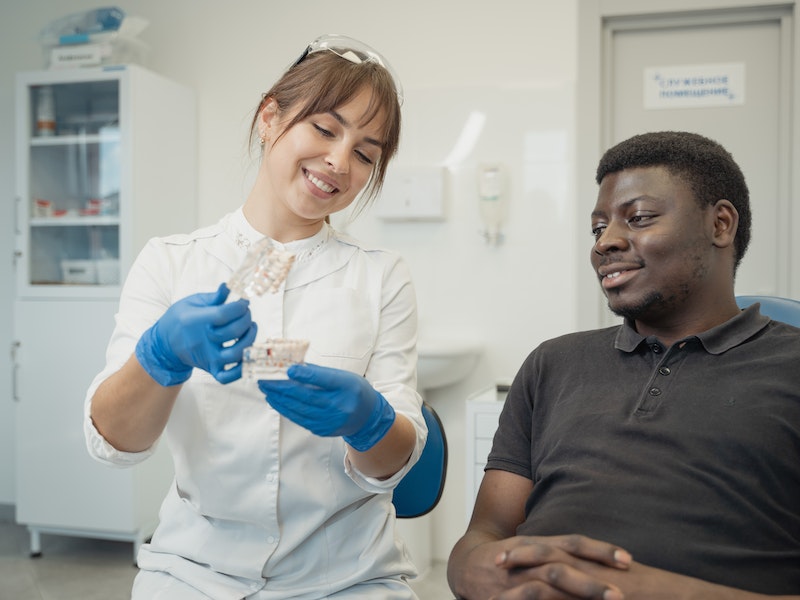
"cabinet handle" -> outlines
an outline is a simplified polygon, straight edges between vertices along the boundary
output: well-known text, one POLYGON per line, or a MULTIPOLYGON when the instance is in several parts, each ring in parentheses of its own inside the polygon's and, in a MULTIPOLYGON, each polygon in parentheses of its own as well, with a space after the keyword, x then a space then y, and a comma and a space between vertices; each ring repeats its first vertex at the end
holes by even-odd
POLYGON ((22 230, 19 219, 20 215, 20 208, 22 201, 21 197, 17 196, 15 197, 14 212, 14 222, 15 230, 16 234, 21 234, 22 230))
POLYGON ((14 402, 19 402, 18 383, 18 371, 19 365, 17 359, 17 352, 21 344, 19 341, 14 341, 11 346, 12 368, 12 397, 14 402))

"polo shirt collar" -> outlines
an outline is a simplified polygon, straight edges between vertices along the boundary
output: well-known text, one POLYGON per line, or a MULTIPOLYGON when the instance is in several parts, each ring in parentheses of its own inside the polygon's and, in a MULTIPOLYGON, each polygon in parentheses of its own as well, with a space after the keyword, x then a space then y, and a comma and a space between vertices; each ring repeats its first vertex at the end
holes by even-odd
MULTIPOLYGON (((719 325, 696 335, 689 336, 682 341, 693 339, 699 340, 707 352, 714 354, 720 354, 742 343, 766 327, 770 320, 767 316, 761 314, 759 309, 760 305, 756 303, 741 311, 738 315, 719 325)), ((616 349, 626 352, 633 352, 641 343, 650 343, 646 338, 636 331, 632 321, 625 319, 624 323, 619 327, 614 344, 616 349)))

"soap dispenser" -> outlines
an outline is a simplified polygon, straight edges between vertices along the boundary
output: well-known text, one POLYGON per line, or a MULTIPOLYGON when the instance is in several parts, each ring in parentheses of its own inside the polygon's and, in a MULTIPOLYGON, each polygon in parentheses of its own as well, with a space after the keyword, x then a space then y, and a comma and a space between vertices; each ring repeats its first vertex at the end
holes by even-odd
POLYGON ((483 164, 478 167, 478 196, 480 216, 485 226, 483 234, 489 244, 494 245, 499 245, 503 239, 501 228, 506 216, 505 172, 500 164, 483 164))

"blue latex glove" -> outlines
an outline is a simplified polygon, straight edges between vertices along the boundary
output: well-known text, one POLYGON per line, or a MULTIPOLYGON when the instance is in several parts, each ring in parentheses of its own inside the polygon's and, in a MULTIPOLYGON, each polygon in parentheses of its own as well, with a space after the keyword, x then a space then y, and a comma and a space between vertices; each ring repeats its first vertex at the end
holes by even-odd
POLYGON ((289 380, 258 380, 259 389, 267 395, 267 401, 282 415, 319 436, 342 436, 347 443, 356 450, 363 452, 371 448, 386 435, 395 420, 395 411, 385 398, 370 385, 365 378, 348 371, 305 363, 290 366, 287 372, 289 380))
POLYGON ((193 294, 174 303, 155 324, 142 335, 136 347, 135 353, 138 360, 151 377, 163 386, 177 385, 188 380, 194 367, 207 371, 221 383, 229 383, 242 377, 241 361, 244 348, 252 345, 256 335, 256 325, 252 320, 247 299, 224 304, 230 291, 223 282, 216 292, 193 294), (237 340, 233 345, 222 346, 232 340, 237 340))

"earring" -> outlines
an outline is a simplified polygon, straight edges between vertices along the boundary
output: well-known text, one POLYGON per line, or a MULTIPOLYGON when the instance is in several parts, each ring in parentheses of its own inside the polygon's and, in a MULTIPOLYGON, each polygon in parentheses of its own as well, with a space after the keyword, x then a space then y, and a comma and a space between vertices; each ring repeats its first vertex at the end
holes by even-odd
POLYGON ((266 141, 264 136, 261 136, 259 142, 260 140, 260 144, 262 147, 265 143, 265 141, 266 141))

